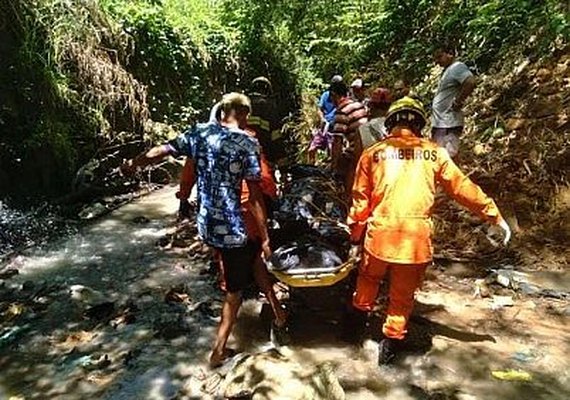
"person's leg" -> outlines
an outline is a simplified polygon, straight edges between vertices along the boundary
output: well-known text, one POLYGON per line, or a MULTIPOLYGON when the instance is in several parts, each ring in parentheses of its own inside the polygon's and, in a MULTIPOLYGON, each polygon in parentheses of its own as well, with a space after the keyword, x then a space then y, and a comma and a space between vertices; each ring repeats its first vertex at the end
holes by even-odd
POLYGON ((190 213, 191 207, 189 201, 192 189, 192 185, 194 181, 194 168, 193 161, 188 158, 183 168, 180 179, 180 186, 179 190, 176 194, 176 197, 180 200, 179 211, 179 218, 190 218, 190 213))
POLYGON ((237 316, 242 300, 241 292, 253 281, 252 266, 252 249, 249 243, 243 247, 226 249, 216 249, 219 255, 221 275, 221 288, 226 291, 221 318, 213 348, 210 358, 210 365, 214 368, 218 366, 230 355, 226 347, 229 336, 237 319, 237 316))
POLYGON ((426 268, 426 264, 402 264, 400 265, 392 264, 390 268, 390 278, 389 301, 386 320, 383 327, 383 332, 385 336, 396 339, 402 339, 405 337, 408 320, 413 308, 415 293, 422 283, 426 268))
POLYGON ((387 264, 381 260, 376 258, 368 252, 364 251, 358 271, 356 286, 356 289, 353 295, 353 306, 357 309, 365 312, 369 312, 373 310, 378 293, 380 283, 384 277, 386 272, 387 264))
POLYGON ((390 278, 389 301, 386 318, 382 328, 384 338, 380 344, 379 360, 379 364, 388 364, 393 360, 397 352, 401 349, 402 341, 405 337, 408 323, 413 307, 415 294, 416 290, 420 287, 424 277, 426 268, 426 264, 391 264, 389 268, 390 270, 390 278))
POLYGON ((228 292, 225 297, 222 309, 221 321, 218 327, 217 333, 210 359, 210 366, 213 368, 220 366, 229 355, 226 347, 229 336, 231 333, 237 319, 237 316, 242 300, 241 292, 232 293, 228 292))
POLYGON ((272 309, 275 318, 275 322, 278 327, 282 327, 286 325, 287 321, 287 316, 276 296, 270 277, 268 270, 261 257, 260 254, 256 259, 254 265, 254 272, 255 280, 257 284, 266 297, 272 309))
POLYGON ((308 150, 307 157, 307 163, 311 165, 314 165, 316 161, 316 157, 317 149, 312 147, 311 146, 308 150))
POLYGON ((386 263, 376 258, 364 250, 361 263, 358 270, 356 288, 353 295, 352 308, 348 310, 345 323, 343 335, 344 340, 348 342, 357 343, 361 342, 364 338, 369 312, 373 311, 378 294, 380 283, 384 277, 386 272, 386 263))

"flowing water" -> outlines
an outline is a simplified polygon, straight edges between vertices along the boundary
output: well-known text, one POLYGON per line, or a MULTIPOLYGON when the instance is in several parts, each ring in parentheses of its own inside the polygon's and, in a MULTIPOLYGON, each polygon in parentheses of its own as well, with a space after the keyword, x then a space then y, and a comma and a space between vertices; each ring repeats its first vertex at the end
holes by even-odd
MULTIPOLYGON (((214 399, 213 388, 221 379, 217 371, 209 371, 206 364, 221 304, 221 295, 211 274, 207 273, 207 260, 188 256, 188 249, 167 246, 168 250, 157 246, 172 226, 177 206, 173 188, 165 188, 127 205, 42 249, 29 249, 11 260, 11 267, 19 269, 19 274, 0 284, 0 301, 2 316, 0 335, 0 398, 51 399, 180 399, 214 399), (176 301, 164 302, 173 287, 177 293, 176 301)), ((392 368, 379 369, 375 364, 376 346, 368 341, 363 349, 345 344, 338 339, 338 325, 326 320, 316 311, 307 309, 297 317, 293 345, 281 350, 286 361, 309 368, 324 363, 332 366, 349 399, 567 399, 570 392, 570 370, 567 355, 570 349, 570 330, 567 314, 547 314, 547 306, 567 307, 562 301, 546 305, 523 298, 515 298, 513 307, 492 310, 489 299, 473 298, 469 280, 463 280, 453 285, 443 279, 429 280, 418 298, 419 325, 434 343, 429 351, 405 356, 392 368), (491 371, 507 369, 525 370, 533 374, 530 382, 502 381, 492 378, 491 371)), ((259 316, 261 305, 258 301, 247 301, 243 308, 230 345, 246 352, 257 353, 268 347, 268 328, 259 316)), ((279 399, 278 395, 262 397, 258 399, 279 399)), ((268 378, 272 371, 262 371, 268 378)))

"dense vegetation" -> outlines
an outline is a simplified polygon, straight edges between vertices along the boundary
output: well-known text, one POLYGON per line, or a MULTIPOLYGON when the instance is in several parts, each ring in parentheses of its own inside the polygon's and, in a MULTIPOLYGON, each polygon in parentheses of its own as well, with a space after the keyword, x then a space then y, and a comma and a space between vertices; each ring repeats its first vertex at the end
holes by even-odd
POLYGON ((570 32, 567 6, 556 0, 315 0, 311 1, 297 0, 2 0, 0 11, 0 184, 2 195, 24 195, 33 197, 60 196, 74 189, 81 166, 96 164, 103 159, 112 161, 105 166, 116 166, 123 154, 116 149, 138 149, 158 127, 149 120, 179 127, 202 115, 216 97, 225 91, 245 88, 252 77, 262 74, 272 78, 284 109, 294 111, 307 104, 333 73, 342 73, 349 77, 363 74, 369 81, 390 83, 395 77, 404 76, 417 83, 423 80, 431 69, 431 53, 435 42, 451 42, 481 73, 515 53, 537 59, 563 47, 570 32))

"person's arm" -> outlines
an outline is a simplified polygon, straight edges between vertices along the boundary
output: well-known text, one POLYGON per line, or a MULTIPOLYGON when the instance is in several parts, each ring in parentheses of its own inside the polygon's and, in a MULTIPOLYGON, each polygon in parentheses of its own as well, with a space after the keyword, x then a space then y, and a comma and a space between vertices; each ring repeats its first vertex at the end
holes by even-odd
POLYGON ((250 180, 245 180, 248 188, 249 194, 248 202, 250 206, 249 209, 254 217, 257 225, 257 229, 262 243, 262 250, 266 260, 271 256, 270 244, 267 226, 267 215, 263 199, 263 194, 259 182, 250 180))
POLYGON ((217 102, 212 108, 210 112, 208 123, 218 123, 221 119, 221 102, 217 102))
POLYGON ((453 102, 453 109, 459 110, 463 108, 465 101, 468 97, 474 90, 476 86, 476 80, 473 75, 465 80, 461 86, 460 92, 453 102))
POLYGON ((273 172, 263 152, 260 152, 261 180, 259 185, 263 194, 274 200, 277 198, 277 186, 275 181, 273 177, 273 172))
POLYGON ((183 201, 188 201, 191 195, 192 188, 196 181, 195 169, 194 160, 188 157, 183 168, 180 179, 180 188, 176 195, 177 198, 183 201))
POLYGON ((134 158, 123 163, 120 168, 124 174, 131 175, 135 172, 137 168, 143 168, 149 165, 155 164, 165 158, 169 155, 178 156, 184 155, 188 157, 192 157, 191 150, 191 142, 194 130, 192 129, 180 135, 175 139, 168 142, 168 144, 156 146, 134 158))
POLYGON ((359 160, 363 152, 363 146, 361 134, 361 127, 359 127, 355 133, 354 142, 354 154, 355 160, 359 160))
POLYGON ((510 230, 494 201, 490 197, 485 194, 481 188, 470 180, 456 165, 445 150, 440 148, 437 152, 438 162, 439 165, 436 178, 448 195, 485 221, 500 226, 506 232, 505 243, 510 239, 510 230))
POLYGON ((331 153, 331 163, 333 170, 333 171, 337 172, 338 166, 342 152, 342 148, 343 140, 342 136, 336 134, 332 136, 331 153))
POLYGON ((462 109, 467 98, 474 90, 476 86, 477 82, 475 77, 469 69, 464 63, 457 63, 454 67, 453 73, 453 77, 460 85, 460 89, 458 94, 453 102, 452 107, 456 112, 462 109))
POLYGON ((171 154, 171 149, 169 145, 161 145, 152 148, 148 151, 130 160, 127 160, 120 168, 122 173, 127 175, 131 175, 135 172, 137 168, 144 168, 149 165, 153 165, 166 157, 171 154))
POLYGON ((347 220, 351 233, 351 243, 358 244, 362 242, 363 237, 366 227, 367 221, 371 214, 372 182, 369 156, 365 153, 360 159, 357 166, 352 192, 352 203, 347 220))
POLYGON ((271 256, 271 252, 267 227, 267 216, 263 199, 263 193, 260 184, 262 178, 261 173, 262 169, 260 161, 260 155, 261 153, 259 144, 256 139, 251 139, 250 145, 246 150, 245 158, 244 178, 249 192, 248 202, 250 205, 250 210, 255 219, 262 244, 262 250, 266 261, 271 256))

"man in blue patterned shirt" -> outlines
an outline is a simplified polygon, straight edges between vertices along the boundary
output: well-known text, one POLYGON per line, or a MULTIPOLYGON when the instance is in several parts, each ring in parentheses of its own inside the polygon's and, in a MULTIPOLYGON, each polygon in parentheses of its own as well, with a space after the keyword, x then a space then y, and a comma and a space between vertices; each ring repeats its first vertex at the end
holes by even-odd
MULTIPOLYGON (((124 164, 122 170, 126 173, 132 173, 136 168, 152 164, 169 155, 186 156, 193 161, 193 175, 197 177, 198 195, 198 205, 197 222, 199 233, 204 242, 218 250, 222 260, 223 276, 227 292, 222 311, 222 317, 210 361, 212 367, 218 367, 230 354, 226 344, 236 319, 241 302, 241 293, 254 279, 254 263, 261 250, 266 260, 271 254, 267 230, 262 193, 258 183, 261 179, 260 150, 257 140, 249 136, 244 130, 251 107, 249 98, 236 92, 225 96, 220 105, 223 117, 220 123, 199 124, 165 145, 155 147, 146 153, 124 164), (242 213, 241 202, 241 188, 244 180, 249 190, 250 209, 256 220, 261 242, 249 240, 242 213)), ((285 321, 275 321, 279 325, 284 325, 285 321)))

